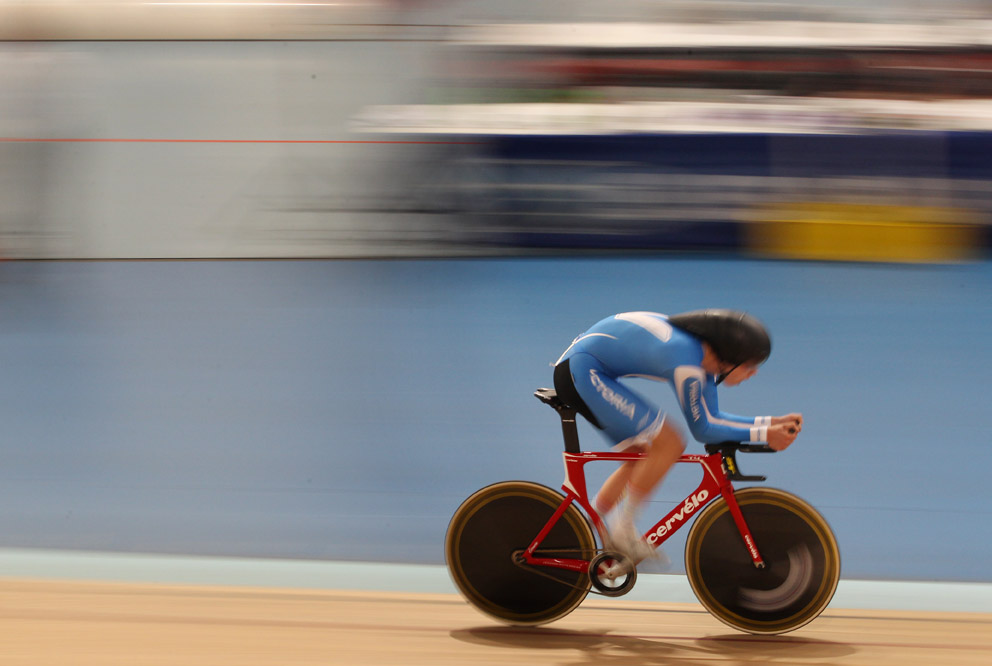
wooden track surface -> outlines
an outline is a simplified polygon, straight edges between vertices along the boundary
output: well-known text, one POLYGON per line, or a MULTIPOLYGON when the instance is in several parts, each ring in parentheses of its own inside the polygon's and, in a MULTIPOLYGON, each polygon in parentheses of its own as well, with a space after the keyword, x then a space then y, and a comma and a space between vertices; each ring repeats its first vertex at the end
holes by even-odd
POLYGON ((530 665, 743 664, 986 665, 992 662, 992 614, 829 610, 809 626, 781 637, 758 637, 738 633, 717 622, 697 605, 634 602, 590 598, 568 617, 544 628, 510 628, 485 618, 455 596, 387 593, 0 580, 0 665, 108 666, 209 665, 267 666, 397 664, 499 664, 530 665))

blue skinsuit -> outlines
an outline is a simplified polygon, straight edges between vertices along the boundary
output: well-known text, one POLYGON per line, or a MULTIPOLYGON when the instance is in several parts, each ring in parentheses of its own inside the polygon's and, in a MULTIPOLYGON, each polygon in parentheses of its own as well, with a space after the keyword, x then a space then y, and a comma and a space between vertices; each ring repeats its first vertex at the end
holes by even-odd
POLYGON ((628 312, 604 319, 575 339, 555 365, 568 361, 574 387, 598 422, 605 435, 615 443, 648 443, 664 423, 664 414, 617 379, 624 377, 640 377, 669 383, 675 392, 693 437, 703 443, 727 441, 766 442, 770 417, 742 417, 719 411, 715 378, 702 370, 703 348, 697 338, 669 324, 666 315, 650 312, 628 312))

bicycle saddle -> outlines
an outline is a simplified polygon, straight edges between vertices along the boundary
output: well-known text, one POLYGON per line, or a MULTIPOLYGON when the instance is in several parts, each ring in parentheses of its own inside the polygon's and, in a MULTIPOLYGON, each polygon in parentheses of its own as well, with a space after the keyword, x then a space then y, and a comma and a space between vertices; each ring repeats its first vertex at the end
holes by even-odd
POLYGON ((540 388, 535 391, 534 395, 544 403, 549 405, 556 409, 560 409, 567 406, 557 395, 557 390, 550 388, 540 388))

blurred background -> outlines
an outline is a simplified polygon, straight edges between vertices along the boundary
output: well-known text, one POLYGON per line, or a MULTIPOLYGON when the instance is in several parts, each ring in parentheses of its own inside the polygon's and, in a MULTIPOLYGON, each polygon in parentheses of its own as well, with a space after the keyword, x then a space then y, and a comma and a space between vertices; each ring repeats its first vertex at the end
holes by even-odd
POLYGON ((559 248, 735 251, 771 257, 927 261, 985 256, 988 248, 992 35, 985 2, 890 0, 866 6, 845 0, 774 3, 721 1, 520 2, 369 0, 346 2, 37 1, 0 3, 0 68, 4 93, 0 118, 0 255, 9 258, 361 257, 498 254, 559 248))
MULTIPOLYGON (((985 1, 809 0, 804 2, 688 1, 355 0, 342 2, 0 1, 0 420, 0 548, 112 551, 440 564, 446 522, 463 498, 483 484, 517 477, 560 485, 559 423, 530 393, 551 381, 550 365, 573 337, 601 317, 624 310, 679 311, 710 306, 747 308, 769 323, 777 349, 759 377, 722 398, 727 411, 759 414, 804 411, 809 426, 788 455, 741 461, 819 506, 839 534, 846 577, 988 581, 992 544, 985 378, 991 374, 992 16, 985 1)), ((695 486, 695 472, 667 482, 655 499, 659 516, 695 486)), ((643 389, 675 409, 666 386, 643 389)), ((585 447, 600 446, 597 434, 586 429, 585 447)), ((679 571, 680 544, 669 547, 679 571)))

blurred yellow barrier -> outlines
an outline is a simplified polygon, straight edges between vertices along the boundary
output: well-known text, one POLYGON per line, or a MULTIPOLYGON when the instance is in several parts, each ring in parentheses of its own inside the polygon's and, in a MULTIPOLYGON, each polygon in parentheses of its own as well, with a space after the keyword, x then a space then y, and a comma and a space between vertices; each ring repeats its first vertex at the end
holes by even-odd
POLYGON ((770 204, 761 208, 747 226, 746 241, 751 251, 767 256, 795 259, 888 262, 944 262, 978 258, 983 252, 983 227, 973 221, 970 211, 949 208, 815 202, 770 204))

